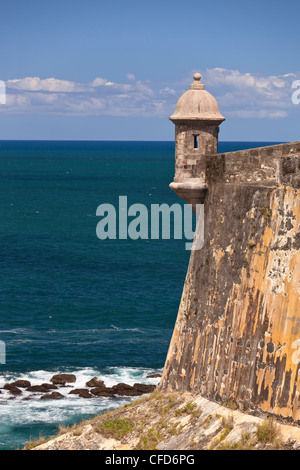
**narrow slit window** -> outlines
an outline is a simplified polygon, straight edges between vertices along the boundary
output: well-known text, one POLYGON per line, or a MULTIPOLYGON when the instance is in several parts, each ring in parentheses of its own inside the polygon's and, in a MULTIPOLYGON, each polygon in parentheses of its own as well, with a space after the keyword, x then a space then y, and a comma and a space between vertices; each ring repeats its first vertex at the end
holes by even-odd
POLYGON ((198 149, 198 135, 194 135, 194 148, 197 149, 198 149))

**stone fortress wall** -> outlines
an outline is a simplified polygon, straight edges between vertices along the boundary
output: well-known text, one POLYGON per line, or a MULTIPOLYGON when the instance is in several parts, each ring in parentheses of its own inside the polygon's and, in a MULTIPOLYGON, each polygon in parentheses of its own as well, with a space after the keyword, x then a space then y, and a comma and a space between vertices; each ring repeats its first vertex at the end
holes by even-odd
MULTIPOLYGON (((189 203, 197 201, 193 179, 199 175, 192 167, 204 169, 198 189, 199 193, 198 203, 204 203, 205 223, 205 243, 201 250, 191 252, 191 256, 178 314, 159 389, 189 390, 214 400, 233 401, 243 410, 257 409, 277 415, 300 424, 300 188, 300 142, 285 144, 220 154, 198 152, 200 161, 190 162, 190 180, 174 179, 174 183, 183 185, 184 191, 173 183, 169 186, 189 203), (189 190, 193 194, 189 200, 189 190)), ((204 128, 212 124, 199 113, 200 127, 204 128)), ((185 150, 177 148, 176 157, 184 158, 185 150)), ((183 123, 179 118, 175 123, 177 133, 183 123)), ((188 154, 192 141, 185 146, 188 154)))

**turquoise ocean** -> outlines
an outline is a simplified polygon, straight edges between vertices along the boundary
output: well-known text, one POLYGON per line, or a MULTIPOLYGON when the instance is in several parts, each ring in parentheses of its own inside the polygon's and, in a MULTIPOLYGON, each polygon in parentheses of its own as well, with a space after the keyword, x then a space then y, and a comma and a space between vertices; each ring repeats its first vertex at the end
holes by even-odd
MULTIPOLYGON (((154 240, 99 240, 96 235, 96 226, 100 219, 96 214, 97 207, 104 202, 119 207, 119 196, 127 196, 129 205, 140 202, 150 209, 151 204, 183 204, 168 187, 174 176, 174 142, 91 142, 1 141, 0 146, 0 277, 0 340, 6 344, 6 364, 0 364, 0 385, 19 379, 29 379, 33 385, 48 382, 53 375, 60 372, 74 373, 77 377, 76 387, 83 387, 86 381, 95 376, 101 377, 108 386, 121 382, 132 383, 139 382, 156 384, 159 379, 148 379, 147 375, 162 371, 177 314, 190 254, 185 248, 186 239, 154 240)), ((56 434, 59 424, 68 425, 128 402, 125 398, 82 399, 72 395, 60 401, 41 401, 39 396, 28 400, 25 393, 16 398, 0 389, 0 449, 20 449, 27 440, 56 434)), ((263 142, 220 142, 219 153, 274 144, 263 142)))

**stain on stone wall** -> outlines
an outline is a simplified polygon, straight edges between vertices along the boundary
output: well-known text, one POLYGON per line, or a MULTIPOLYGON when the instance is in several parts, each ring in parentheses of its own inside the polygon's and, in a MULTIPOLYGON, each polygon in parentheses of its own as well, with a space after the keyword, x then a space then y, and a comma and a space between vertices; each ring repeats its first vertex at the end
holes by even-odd
POLYGON ((299 231, 300 223, 299 173, 300 169, 300 142, 281 146, 275 146, 207 157, 207 170, 208 191, 205 202, 205 244, 201 250, 192 252, 178 315, 165 365, 160 388, 192 390, 212 399, 235 400, 242 408, 253 407, 282 416, 300 423, 300 239, 299 231))

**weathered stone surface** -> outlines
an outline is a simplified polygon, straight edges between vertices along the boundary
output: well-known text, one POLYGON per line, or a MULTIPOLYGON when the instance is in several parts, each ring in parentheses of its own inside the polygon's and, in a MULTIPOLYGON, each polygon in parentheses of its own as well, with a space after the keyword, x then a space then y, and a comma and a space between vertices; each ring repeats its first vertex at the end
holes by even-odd
POLYGON ((246 410, 249 406, 293 420, 300 423, 300 376, 299 372, 300 322, 300 253, 299 249, 300 205, 299 180, 300 142, 207 157, 207 176, 208 190, 205 202, 205 243, 201 250, 192 252, 177 320, 159 389, 192 390, 212 399, 235 400, 244 404, 246 410))
POLYGON ((299 180, 300 176, 299 171, 300 159, 299 161, 300 149, 300 142, 294 142, 287 144, 282 144, 266 147, 251 149, 247 149, 229 153, 212 155, 206 154, 206 176, 209 182, 210 186, 215 183, 231 183, 277 187, 281 185, 288 186, 299 189, 299 180))

